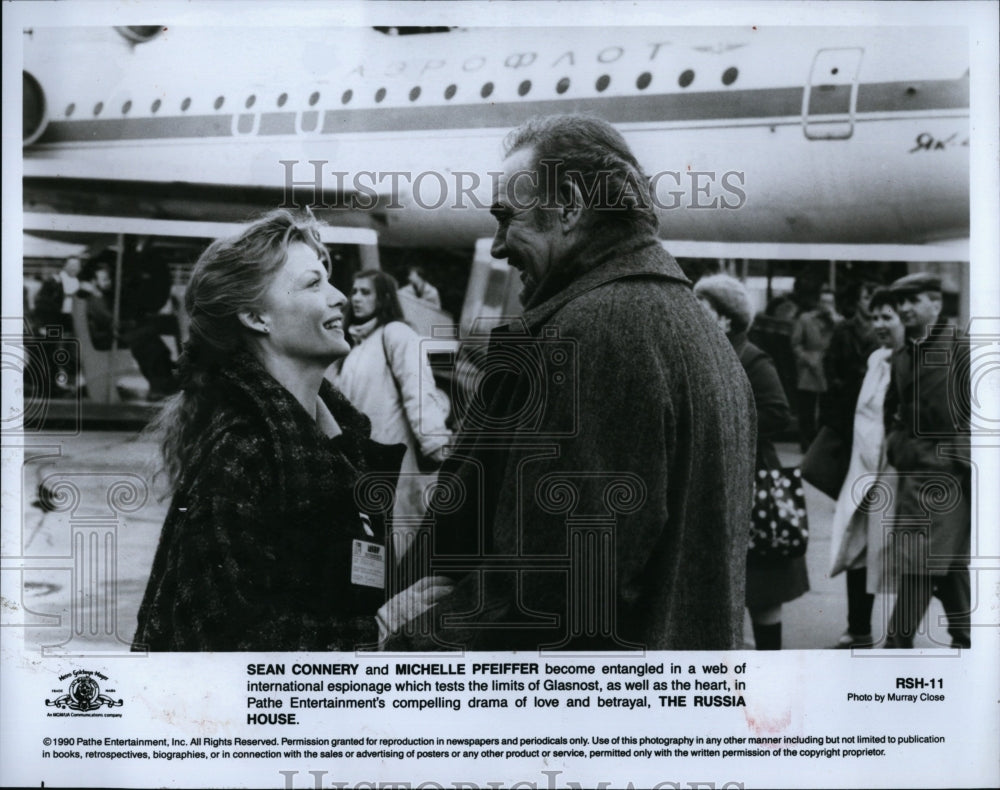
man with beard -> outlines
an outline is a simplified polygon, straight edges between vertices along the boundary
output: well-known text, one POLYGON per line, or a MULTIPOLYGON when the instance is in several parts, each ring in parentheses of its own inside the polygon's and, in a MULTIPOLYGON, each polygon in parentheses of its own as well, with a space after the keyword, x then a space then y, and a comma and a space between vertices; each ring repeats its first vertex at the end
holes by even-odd
POLYGON ((431 573, 383 609, 384 628, 399 633, 388 641, 389 649, 741 649, 744 583, 754 456, 755 416, 750 386, 730 343, 697 302, 681 269, 659 244, 648 181, 621 135, 608 123, 583 115, 532 119, 507 137, 503 172, 495 185, 492 213, 498 225, 491 253, 522 272, 524 317, 492 333, 478 391, 440 475, 440 488, 428 514, 429 557, 420 573, 431 573))

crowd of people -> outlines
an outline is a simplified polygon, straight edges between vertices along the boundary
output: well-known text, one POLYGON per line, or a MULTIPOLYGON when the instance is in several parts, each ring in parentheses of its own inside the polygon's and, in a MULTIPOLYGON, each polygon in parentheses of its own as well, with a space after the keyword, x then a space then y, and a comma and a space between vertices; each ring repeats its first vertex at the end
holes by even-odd
MULTIPOLYGON (((128 266, 122 267, 123 277, 118 293, 118 313, 115 312, 116 290, 115 278, 117 251, 107 248, 84 260, 76 256, 68 258, 60 271, 43 279, 26 310, 33 334, 48 338, 52 327, 58 327, 62 346, 69 349, 83 327, 74 326, 73 307, 75 300, 85 304, 86 333, 95 351, 108 351, 115 347, 128 349, 148 384, 146 399, 153 401, 161 400, 177 391, 175 360, 163 337, 166 332, 177 335, 176 321, 167 327, 173 317, 160 314, 171 298, 172 275, 165 261, 143 245, 141 239, 139 245, 128 250, 128 266)), ((49 396, 73 392, 85 385, 48 358, 44 364, 51 377, 48 389, 49 396)), ((76 355, 62 354, 72 360, 76 355)))
MULTIPOLYGON (((724 274, 691 281, 660 244, 646 176, 621 135, 610 124, 582 115, 531 119, 509 135, 491 210, 497 224, 492 251, 521 273, 523 316, 491 333, 472 406, 456 425, 431 373, 419 336, 406 324, 394 279, 379 271, 360 271, 346 296, 329 283, 329 257, 312 218, 275 210, 234 238, 216 241, 198 260, 185 295, 191 330, 177 369, 178 394, 168 400, 151 429, 159 435, 173 496, 139 614, 135 646, 152 650, 526 650, 542 648, 686 650, 744 649, 743 614, 749 610, 757 649, 780 649, 782 607, 810 589, 802 552, 760 557, 748 551, 752 511, 763 477, 783 471, 774 442, 794 427, 793 410, 771 357, 747 339, 755 314, 743 283, 724 274), (372 483, 389 484, 389 501, 370 495, 372 483)), ((849 319, 839 317, 831 290, 797 320, 792 341, 798 368, 796 408, 803 451, 823 426, 849 446, 836 509, 831 573, 846 572, 850 622, 837 646, 872 647, 871 610, 875 592, 897 592, 887 646, 908 647, 933 592, 944 601, 954 645, 969 647, 969 458, 960 417, 939 388, 955 386, 929 349, 959 358, 968 348, 941 320, 941 284, 930 275, 911 275, 882 288, 860 283, 849 319), (944 474, 958 502, 944 512, 926 512, 920 488, 944 474), (870 505, 878 486, 891 486, 897 524, 870 505)), ((408 296, 433 302, 436 293, 421 270, 408 271, 408 296)))
POLYGON ((871 281, 854 282, 845 296, 853 314, 845 320, 836 313, 830 291, 822 292, 819 307, 798 317, 792 340, 799 372, 799 387, 812 386, 800 407, 800 439, 804 452, 812 452, 811 466, 825 482, 836 481, 836 488, 827 490, 837 501, 832 527, 830 575, 846 574, 848 626, 833 646, 839 648, 870 648, 880 643, 872 629, 872 611, 876 593, 896 595, 883 646, 909 649, 933 594, 939 598, 947 615, 952 648, 971 646, 969 565, 971 524, 968 416, 962 404, 968 402, 968 344, 944 318, 941 279, 930 273, 915 273, 899 278, 886 287, 871 281), (947 492, 940 508, 932 503, 935 487, 947 492))

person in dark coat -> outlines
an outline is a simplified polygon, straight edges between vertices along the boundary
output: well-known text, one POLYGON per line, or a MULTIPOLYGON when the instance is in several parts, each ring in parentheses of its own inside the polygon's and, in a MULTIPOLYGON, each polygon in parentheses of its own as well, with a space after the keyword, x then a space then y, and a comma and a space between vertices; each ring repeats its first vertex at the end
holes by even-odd
POLYGON ((872 352, 878 347, 869 310, 870 299, 877 287, 875 283, 864 281, 857 281, 848 286, 846 298, 853 309, 853 314, 835 326, 823 360, 827 389, 819 398, 819 425, 830 429, 844 441, 844 457, 849 459, 853 433, 855 410, 862 383, 868 370, 868 360, 872 352))
POLYGON ((139 238, 134 248, 129 249, 122 272, 120 330, 122 341, 127 345, 150 386, 149 399, 158 400, 177 391, 177 385, 173 361, 168 347, 163 341, 158 313, 169 300, 172 277, 166 261, 150 243, 148 238, 139 238))
MULTIPOLYGON (((720 273, 702 278, 695 284, 694 292, 713 320, 717 322, 731 342, 750 380, 757 414, 756 471, 778 469, 782 466, 772 440, 789 427, 792 413, 772 358, 747 339, 747 332, 754 316, 749 297, 741 281, 720 273)), ((755 645, 758 650, 780 649, 782 633, 782 604, 796 599, 809 590, 808 573, 804 556, 766 561, 748 553, 747 563, 746 604, 751 616, 755 645)))
POLYGON ((111 265, 102 261, 96 261, 81 277, 77 298, 85 300, 88 329, 93 347, 99 351, 107 351, 111 349, 114 338, 113 283, 111 265))
POLYGON ((906 332, 907 342, 892 354, 891 381, 884 405, 888 462, 900 473, 890 557, 898 577, 896 602, 888 623, 886 647, 909 648, 933 594, 940 599, 947 616, 952 647, 971 647, 970 608, 971 468, 968 411, 970 393, 968 340, 941 318, 942 298, 940 279, 928 273, 918 273, 902 277, 891 285, 906 332))
POLYGON ((350 350, 342 329, 344 296, 328 282, 328 254, 312 224, 279 210, 253 224, 237 238, 214 242, 198 261, 185 294, 191 334, 182 356, 182 392, 168 402, 157 423, 173 495, 139 613, 134 648, 156 651, 227 651, 350 650, 376 642, 375 612, 383 602, 384 548, 379 528, 355 504, 355 490, 366 470, 398 468, 402 448, 384 447, 369 441, 370 422, 324 379, 325 368, 350 350))
POLYGON ((826 286, 820 293, 817 309, 802 313, 796 320, 791 334, 791 345, 796 364, 797 378, 797 392, 796 396, 801 450, 804 454, 817 434, 817 411, 821 395, 827 391, 827 385, 824 358, 840 316, 836 313, 834 293, 826 286))
POLYGON ((741 648, 746 551, 752 490, 755 420, 749 383, 730 344, 698 304, 681 269, 659 244, 645 176, 620 134, 606 122, 582 116, 556 116, 531 120, 508 136, 504 176, 497 185, 492 212, 499 224, 491 253, 522 272, 524 318, 492 333, 477 396, 467 410, 460 434, 439 474, 439 489, 427 517, 431 554, 422 571, 448 574, 455 582, 454 592, 411 624, 388 623, 398 634, 388 642, 390 649, 644 649, 665 650, 741 648))

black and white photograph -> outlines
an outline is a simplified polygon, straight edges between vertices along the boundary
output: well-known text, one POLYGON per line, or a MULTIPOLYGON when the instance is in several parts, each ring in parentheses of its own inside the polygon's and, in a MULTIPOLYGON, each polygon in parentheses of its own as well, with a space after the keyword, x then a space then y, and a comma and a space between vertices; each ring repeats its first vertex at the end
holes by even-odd
POLYGON ((989 3, 461 3, 83 3, 8 3, 4 8, 3 487, 0 750, 22 756, 0 768, 0 785, 147 787, 974 787, 1000 783, 997 425, 1000 420, 997 8, 989 3))

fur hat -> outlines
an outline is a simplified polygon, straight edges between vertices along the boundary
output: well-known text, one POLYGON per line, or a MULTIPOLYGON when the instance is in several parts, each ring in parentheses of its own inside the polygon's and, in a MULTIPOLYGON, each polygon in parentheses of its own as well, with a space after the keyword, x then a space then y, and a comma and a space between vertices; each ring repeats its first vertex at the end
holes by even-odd
POLYGON ((695 295, 708 301, 719 315, 729 317, 731 324, 731 332, 736 333, 744 331, 751 325, 753 317, 749 296, 743 283, 729 275, 717 274, 700 278, 694 286, 695 295))

